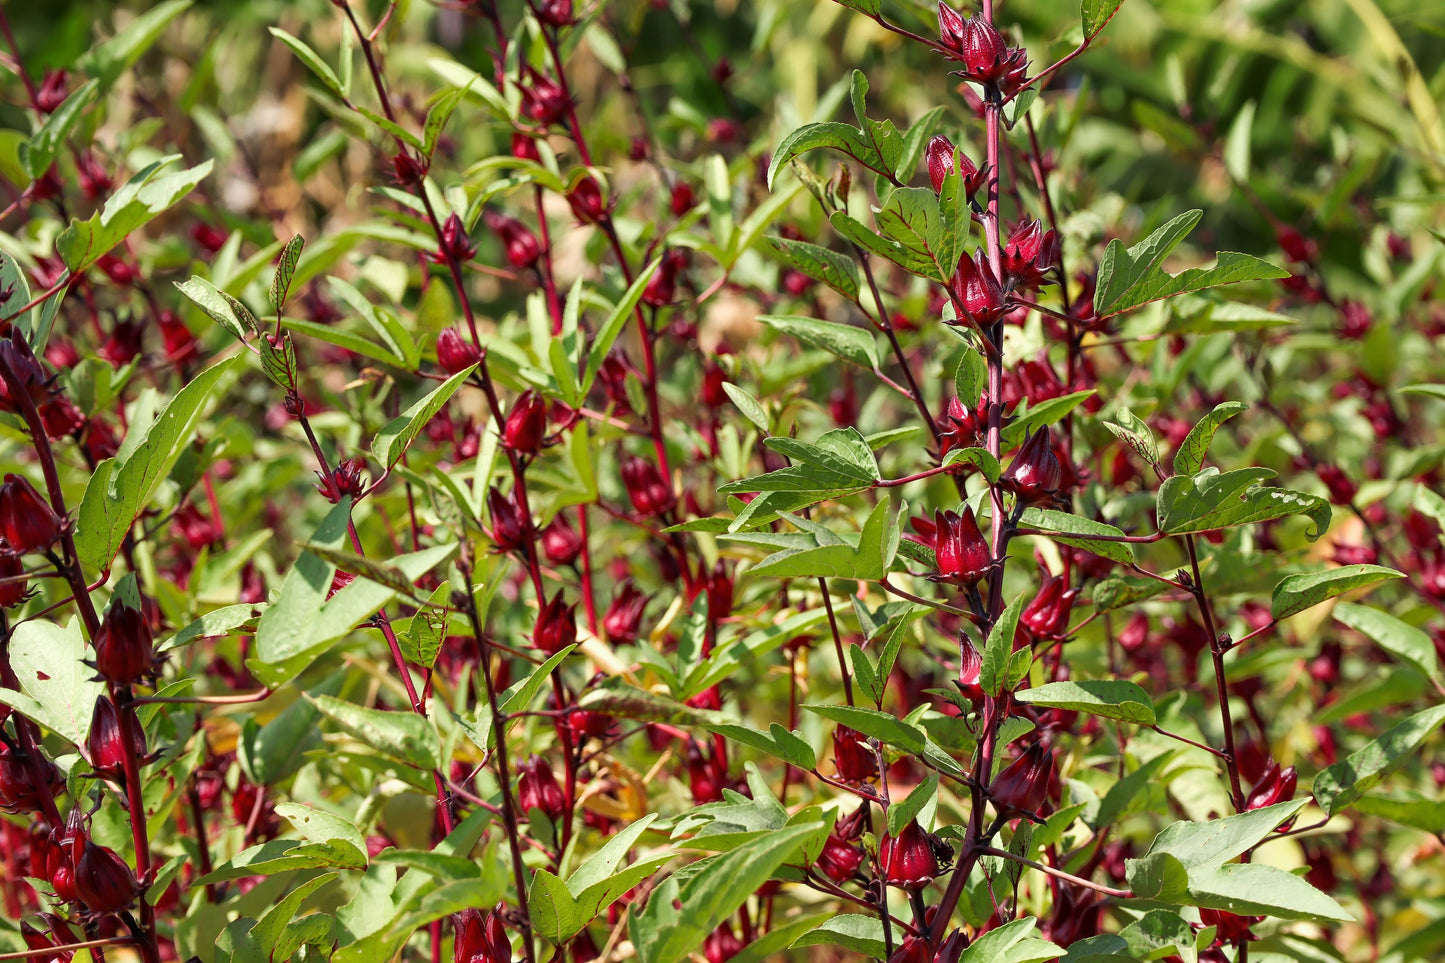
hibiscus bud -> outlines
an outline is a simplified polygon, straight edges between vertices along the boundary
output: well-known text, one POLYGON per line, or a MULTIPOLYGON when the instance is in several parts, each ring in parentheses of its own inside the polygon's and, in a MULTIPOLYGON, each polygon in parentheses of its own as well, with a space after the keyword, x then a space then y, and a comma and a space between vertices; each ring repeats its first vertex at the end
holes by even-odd
POLYGON ((404 187, 413 187, 420 183, 426 175, 427 167, 424 160, 419 160, 406 150, 402 150, 392 156, 391 161, 393 170, 391 175, 397 184, 404 187))
POLYGON ((960 153, 952 142, 945 135, 937 135, 930 140, 925 150, 925 155, 931 184, 936 194, 940 192, 948 175, 955 171, 959 171, 966 196, 972 197, 982 186, 985 180, 984 172, 977 168, 967 156, 960 153))
POLYGON ((961 300, 961 316, 958 322, 980 326, 992 324, 1006 312, 1005 296, 991 268, 983 258, 983 251, 978 251, 973 258, 966 255, 960 259, 953 281, 956 292, 961 300))
POLYGON ((1263 808, 1293 799, 1297 786, 1297 767, 1291 766, 1282 769, 1276 761, 1271 759, 1246 800, 1244 807, 1245 811, 1263 808))
POLYGON ((680 217, 696 205, 696 196, 693 187, 687 181, 678 181, 671 189, 669 202, 670 210, 675 217, 680 217))
POLYGON ((583 548, 581 537, 562 515, 558 514, 541 533, 541 542, 544 554, 550 563, 557 565, 571 565, 577 558, 583 548))
POLYGON ((601 186, 592 175, 583 175, 568 192, 566 196, 574 216, 583 224, 594 224, 601 220, 607 212, 607 205, 602 193, 601 186))
POLYGON ((576 642, 577 638, 577 630, 575 616, 575 605, 566 606, 560 589, 547 604, 542 607, 533 631, 532 642, 535 647, 551 655, 576 642))
POLYGON ((683 262, 681 252, 667 251, 657 269, 645 286, 641 300, 653 308, 666 306, 675 299, 676 275, 683 262))
POLYGON ((951 511, 940 511, 935 514, 935 550, 939 579, 962 585, 972 585, 979 581, 992 565, 989 547, 980 530, 971 507, 965 506, 962 514, 951 511))
POLYGON ((1000 815, 1036 817, 1047 800, 1047 791, 1054 772, 1052 753, 1043 742, 1037 742, 1024 751, 1022 755, 995 776, 989 788, 989 794, 1000 815))
POLYGON ((814 864, 815 868, 836 883, 842 883, 855 875, 863 860, 864 854, 861 848, 840 838, 835 832, 827 838, 814 864))
POLYGON ((909 936, 904 938, 899 946, 887 960, 887 963, 934 963, 934 956, 929 946, 929 942, 926 936, 909 936))
MULTIPOLYGON (((20 924, 20 931, 26 947, 31 950, 44 950, 65 944, 56 942, 23 919, 20 924)), ((56 960, 69 959, 69 955, 53 954, 48 956, 42 955, 35 956, 30 958, 41 963, 51 963, 56 960)))
POLYGON ((484 916, 477 910, 467 910, 453 916, 456 935, 454 945, 454 963, 512 963, 512 948, 501 914, 495 909, 484 916))
POLYGON ((975 708, 983 701, 984 694, 981 684, 981 655, 966 635, 960 635, 960 661, 959 678, 956 684, 962 695, 974 704, 975 708))
POLYGON ((112 701, 105 696, 98 696, 95 703, 90 730, 87 736, 84 755, 96 772, 113 779, 120 779, 124 772, 124 763, 128 754, 138 760, 146 754, 143 732, 129 707, 119 712, 112 701))
POLYGON ((63 69, 46 71, 42 83, 35 93, 34 105, 39 112, 46 114, 52 113, 63 104, 67 96, 67 72, 63 69))
POLYGON ((938 6, 938 17, 941 41, 943 46, 957 53, 962 53, 966 27, 965 19, 960 14, 947 4, 940 2, 938 6))
POLYGON ((574 733, 602 740, 611 739, 616 733, 616 724, 613 717, 605 713, 576 709, 568 713, 566 721, 568 726, 574 733))
POLYGON ((14 474, 6 474, 0 489, 0 534, 13 552, 21 555, 48 550, 61 535, 62 521, 49 504, 25 478, 14 474))
POLYGON ((686 763, 689 779, 689 784, 694 805, 702 805, 707 803, 720 801, 723 797, 722 790, 726 777, 725 772, 719 772, 715 760, 707 759, 702 753, 695 742, 689 740, 686 756, 686 763))
POLYGON ((874 750, 866 741, 862 734, 846 726, 838 725, 833 733, 834 753, 834 763, 840 779, 846 782, 857 783, 876 780, 879 772, 877 755, 874 750))
POLYGON ((502 241, 508 262, 514 270, 522 270, 535 264, 541 254, 541 245, 533 232, 517 219, 488 209, 483 215, 485 223, 502 241))
POLYGON ((1052 449, 1049 429, 1044 428, 1030 434, 1018 451, 1009 467, 1000 480, 1001 487, 1013 493, 1024 503, 1035 503, 1052 497, 1058 490, 1062 475, 1062 466, 1052 449))
POLYGON ((542 0, 536 7, 537 17, 544 23, 555 28, 566 27, 574 22, 574 9, 573 0, 542 0))
POLYGON ((519 509, 512 498, 501 493, 499 489, 493 486, 488 491, 487 502, 492 525, 489 535, 495 544, 497 552, 506 552, 519 549, 525 544, 527 525, 519 509))
POLYGON ((620 584, 603 620, 603 625, 609 641, 616 645, 629 643, 637 639, 642 616, 649 598, 636 587, 631 580, 627 579, 620 584))
POLYGON ((534 70, 529 70, 530 84, 522 89, 522 109, 524 114, 544 126, 548 126, 560 120, 565 114, 569 104, 566 94, 558 84, 534 70))
POLYGON ((1135 653, 1147 642, 1150 628, 1148 616, 1142 612, 1136 612, 1120 632, 1118 639, 1120 645, 1126 653, 1135 653))
POLYGON ((883 875, 888 883, 904 887, 917 887, 925 885, 938 875, 940 868, 933 841, 925 831, 914 821, 910 821, 896 837, 885 836, 880 846, 879 854, 883 875))
POLYGON ((718 559, 708 576, 706 586, 708 620, 715 623, 731 614, 734 590, 733 582, 722 559, 718 559))
POLYGON ((1263 920, 1263 916, 1241 916, 1227 911, 1204 908, 1200 908, 1199 913, 1202 926, 1216 926, 1216 938, 1224 942, 1235 942, 1258 939, 1251 930, 1254 924, 1263 920))
POLYGON ((1329 492, 1330 499, 1334 504, 1347 506, 1352 504, 1358 492, 1358 487, 1338 465, 1323 463, 1316 466, 1315 470, 1317 475, 1325 485, 1329 492))
POLYGON ((93 640, 95 668, 106 681, 122 686, 131 684, 153 671, 154 663, 153 637, 149 623, 141 611, 117 601, 108 610, 93 640))
POLYGON ((136 266, 117 255, 110 253, 100 257, 95 264, 107 277, 113 283, 121 287, 129 286, 136 280, 138 273, 136 266))
POLYGON ((1059 265, 1060 245, 1056 232, 1051 229, 1045 230, 1038 220, 1028 220, 1017 225, 1002 246, 1001 264, 1005 273, 1017 287, 1033 287, 1045 280, 1048 273, 1059 265))
POLYGON ((651 517, 671 510, 676 505, 676 496, 653 462, 637 456, 632 456, 623 461, 620 469, 622 480, 634 509, 641 515, 651 517))
POLYGON ((481 360, 481 353, 475 345, 465 339, 456 328, 448 328, 439 334, 436 345, 437 356, 439 365, 450 374, 457 374, 481 360))
MULTIPOLYGON (((19 556, 10 553, 9 547, 0 541, 0 607, 10 608, 22 604, 35 594, 29 589, 22 561, 19 556)), ((3 721, 3 713, 0 713, 0 721, 3 721)))
POLYGON ((996 72, 1006 56, 1008 48, 1004 36, 982 15, 969 18, 964 22, 958 47, 969 78, 985 83, 997 79, 996 72))
POLYGON ((734 932, 730 924, 725 921, 705 937, 703 944, 703 954, 708 963, 723 963, 735 956, 743 949, 743 945, 734 932))
POLYGON ((76 166, 79 183, 83 194, 89 200, 95 200, 108 193, 113 185, 113 178, 92 152, 86 151, 76 156, 76 166))
POLYGON ((1291 262, 1307 263, 1314 261, 1318 255, 1318 245, 1314 240, 1308 239, 1298 230, 1292 226, 1282 225, 1277 229, 1277 242, 1291 262))
POLYGON ((547 426, 547 401, 534 389, 527 389, 516 400, 505 421, 502 433, 502 442, 505 447, 522 454, 534 455, 540 450, 547 426))
POLYGON ((91 911, 97 913, 110 913, 124 908, 134 900, 140 888, 129 866, 115 851, 86 839, 75 861, 75 890, 81 901, 91 911))
POLYGON ((16 814, 41 812, 43 795, 53 796, 63 788, 63 779, 54 764, 45 758, 25 754, 20 751, 0 747, 0 810, 16 814), (38 773, 43 773, 45 784, 37 784, 36 777, 38 773))
POLYGON ((708 407, 716 409, 721 407, 728 403, 728 396, 723 386, 727 379, 726 372, 715 360, 709 359, 704 365, 701 398, 708 407))
POLYGON ((463 263, 471 260, 476 255, 476 246, 471 243, 467 230, 460 217, 456 213, 452 213, 443 224, 439 237, 439 246, 437 251, 426 255, 428 260, 438 264, 453 263, 463 263))
POLYGON ((1065 590, 1065 579, 1061 576, 1049 576, 1033 600, 1025 607, 1020 620, 1023 627, 1038 640, 1059 639, 1067 628, 1073 605, 1079 593, 1078 589, 1065 590))
POLYGON ((348 496, 355 500, 365 491, 365 479, 362 473, 366 463, 360 458, 344 459, 327 474, 315 472, 322 482, 316 488, 329 502, 336 503, 343 497, 348 496))
POLYGON ((520 764, 517 788, 519 805, 523 811, 539 809, 555 822, 565 811, 564 794, 548 761, 542 757, 534 755, 530 761, 520 764))

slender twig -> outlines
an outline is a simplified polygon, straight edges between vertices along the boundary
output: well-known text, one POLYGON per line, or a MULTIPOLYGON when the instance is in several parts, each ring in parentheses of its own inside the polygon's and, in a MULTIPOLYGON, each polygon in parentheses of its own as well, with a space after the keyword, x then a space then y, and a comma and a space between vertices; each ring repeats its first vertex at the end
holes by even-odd
POLYGON ((1079 886, 1093 890, 1107 896, 1124 899, 1133 898, 1134 894, 1130 891, 1111 888, 1077 876, 1049 865, 1032 860, 1010 851, 989 846, 979 848, 983 854, 1004 858, 1043 872, 1079 886))

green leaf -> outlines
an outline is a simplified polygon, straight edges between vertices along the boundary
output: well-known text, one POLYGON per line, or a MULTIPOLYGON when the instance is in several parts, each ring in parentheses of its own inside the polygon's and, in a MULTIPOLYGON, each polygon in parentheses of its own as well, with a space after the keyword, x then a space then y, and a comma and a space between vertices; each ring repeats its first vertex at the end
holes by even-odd
MULTIPOLYGON (((1282 620, 1344 593, 1392 579, 1404 577, 1402 573, 1381 566, 1360 564, 1343 566, 1325 571, 1304 573, 1287 577, 1276 584, 1272 592, 1271 615, 1275 620, 1282 620)), ((1351 625, 1339 611, 1337 606, 1336 617, 1351 625)), ((1433 647, 1426 637, 1426 649, 1433 655, 1433 647)), ((1378 610, 1364 609, 1371 612, 1378 610)))
POLYGON ((276 27, 267 27, 271 34, 291 49, 306 67, 314 74, 334 93, 345 102, 346 98, 341 81, 332 69, 310 46, 291 34, 276 27))
POLYGON ((654 890, 644 910, 634 914, 630 924, 630 933, 640 963, 677 963, 699 946, 707 935, 732 914, 789 859, 794 858, 804 840, 815 832, 815 825, 806 824, 777 830, 724 854, 709 858, 681 887, 677 897, 688 912, 679 914, 663 891, 654 890))
POLYGON ((429 157, 434 155, 441 135, 455 109, 468 93, 470 85, 454 87, 437 97, 428 110, 423 129, 423 151, 429 157))
POLYGON ((1322 536, 1329 526, 1331 510, 1328 502, 1316 496, 1281 488, 1253 487, 1263 478, 1274 474, 1269 469, 1246 468, 1224 473, 1206 469, 1192 476, 1176 475, 1164 480, 1158 494, 1158 518, 1160 530, 1168 534, 1189 534, 1253 523, 1298 514, 1307 515, 1314 523, 1314 529, 1306 535, 1311 542, 1322 536))
POLYGON ((240 629, 254 630, 254 622, 264 608, 263 604, 240 603, 213 610, 192 621, 179 631, 156 645, 156 653, 163 653, 182 646, 201 638, 220 637, 235 633, 240 629))
POLYGON ((722 721, 720 713, 696 708, 630 684, 615 677, 591 689, 578 700, 578 707, 626 718, 675 725, 711 726, 722 721))
POLYGON ((1411 716, 1342 761, 1325 769, 1316 777, 1311 791, 1318 804, 1331 816, 1353 804, 1388 775, 1405 762, 1424 740, 1437 731, 1445 720, 1445 706, 1436 706, 1411 716))
POLYGON ((1226 169, 1232 178, 1241 184, 1249 182, 1252 128, 1257 106, 1256 101, 1250 100, 1240 107, 1227 135, 1223 156, 1226 169))
MULTIPOLYGON (((264 725, 258 724, 253 717, 246 720, 237 743, 237 758, 245 775, 254 783, 264 786, 276 785, 300 769, 304 762, 306 753, 321 744, 316 725, 322 715, 306 698, 298 698, 264 725)), ((345 677, 339 671, 307 690, 312 695, 334 695, 340 691, 345 677)))
POLYGON ((1092 38, 1099 34, 1123 3, 1123 0, 1081 0, 1080 7, 1080 14, 1085 38, 1092 38))
POLYGON ((77 513, 75 540, 80 560, 95 570, 107 570, 138 514, 146 508, 190 442, 201 419, 224 391, 240 357, 232 357, 201 372, 172 399, 154 420, 145 424, 132 422, 119 454, 101 463, 90 479, 77 513))
MULTIPOLYGON (((751 569, 752 575, 766 575, 779 578, 817 577, 865 580, 879 580, 885 576, 896 552, 900 531, 896 520, 889 520, 887 500, 880 500, 868 517, 854 546, 847 538, 828 532, 829 538, 826 542, 815 532, 781 536, 788 542, 783 543, 782 550, 770 555, 751 569)), ((728 535, 728 539, 743 540, 755 539, 759 536, 728 535)))
POLYGON ((26 172, 33 181, 42 177, 54 161, 89 104, 95 99, 100 87, 100 81, 92 79, 73 91, 57 109, 47 116, 37 131, 19 147, 19 158, 26 172))
POLYGON ((399 461, 406 450, 427 424, 462 386, 475 369, 476 364, 456 373, 389 423, 377 434, 371 446, 373 457, 389 470, 399 461))
POLYGON ((769 426, 766 412, 756 398, 740 387, 730 382, 724 382, 723 388, 734 404, 745 417, 765 434, 769 432, 769 426))
POLYGON ((228 298, 208 281, 198 276, 193 276, 184 282, 174 282, 177 289, 238 341, 245 343, 248 338, 248 333, 234 311, 228 298))
POLYGON ((957 398, 966 407, 972 409, 984 395, 987 384, 987 362, 981 353, 971 348, 966 348, 955 372, 954 383, 957 398))
MULTIPOLYGON (((551 672, 559 665, 576 649, 576 645, 569 645, 551 656, 540 665, 531 669, 526 677, 514 683, 498 696, 498 704, 502 714, 508 715, 530 709, 533 701, 544 684, 549 680, 551 672)), ((478 707, 477 720, 473 723, 463 718, 457 720, 479 748, 489 751, 496 745, 493 729, 493 718, 489 706, 484 704, 478 707)))
POLYGON ((429 669, 434 665, 447 631, 449 620, 449 606, 452 589, 449 581, 443 581, 431 594, 424 605, 413 617, 406 633, 397 639, 404 657, 410 662, 429 669))
POLYGON ((1158 470, 1160 461, 1157 443, 1149 426, 1126 406, 1121 406, 1116 416, 1117 423, 1103 422, 1104 426, 1117 437, 1128 445, 1152 468, 1158 470))
POLYGON ((661 264, 660 256, 642 269, 599 329, 588 352, 587 362, 580 388, 584 395, 590 390, 605 359, 629 318, 633 315, 647 285, 661 264))
POLYGON ((1010 446, 1021 443, 1027 434, 1042 427, 1054 424, 1061 420, 1070 412, 1096 393, 1096 389, 1087 389, 1050 399, 1030 408, 1022 415, 1017 417, 1003 429, 1001 436, 1005 444, 1010 446))
POLYGON ((863 707, 804 704, 803 708, 834 722, 842 724, 914 755, 921 756, 930 767, 957 776, 963 773, 962 767, 929 739, 922 729, 888 713, 863 707))
POLYGON ((773 190, 777 172, 792 159, 810 151, 824 148, 838 151, 879 174, 891 177, 892 172, 871 142, 861 130, 840 122, 821 122, 807 124, 792 131, 783 139, 774 153, 768 171, 768 187, 773 190))
POLYGON ((1422 383, 1403 386, 1396 389, 1397 393, 1445 399, 1445 384, 1422 383))
POLYGON ((280 387, 294 393, 298 390, 298 366, 293 341, 288 331, 283 331, 279 338, 269 332, 265 333, 255 342, 261 358, 263 371, 270 380, 280 387))
POLYGON ((1136 799, 1148 799, 1147 792, 1151 786, 1159 785, 1159 774, 1173 759, 1176 754, 1174 750, 1167 750, 1143 763, 1135 770, 1117 781, 1108 789, 1089 823, 1096 829, 1103 829, 1112 825, 1129 812, 1136 799))
POLYGON ((1013 600, 1000 615, 989 632, 981 658, 980 683, 986 694, 993 696, 999 696, 1013 649, 1015 636, 1026 597, 1021 594, 1013 600))
POLYGON ((1208 865, 1217 865, 1241 855, 1271 835, 1277 827, 1297 814, 1308 802, 1307 798, 1286 802, 1207 822, 1177 821, 1161 831, 1150 846, 1149 854, 1166 853, 1175 857, 1188 869, 1208 865))
POLYGON ((1155 908, 1120 930, 1119 935, 1127 942, 1130 955, 1139 960, 1152 960, 1171 955, 1178 955, 1187 963, 1198 963, 1194 928, 1177 913, 1155 908))
POLYGON ((1236 864, 1191 867, 1188 875, 1191 902, 1200 907, 1221 910, 1243 915, 1263 915, 1286 919, 1334 921, 1353 921, 1354 917, 1347 913, 1330 897, 1301 878, 1276 867, 1260 863, 1236 864))
POLYGON ((768 733, 737 724, 722 723, 705 726, 708 730, 731 741, 754 748, 806 770, 815 769, 817 762, 813 748, 799 732, 788 730, 776 723, 772 724, 768 733))
POLYGON ((94 77, 107 89, 152 46, 169 23, 191 6, 191 0, 169 0, 153 7, 135 18, 121 31, 95 48, 80 60, 79 66, 94 77))
POLYGON ((876 915, 842 914, 833 917, 793 942, 792 947, 796 948, 819 945, 836 945, 870 958, 883 959, 887 956, 882 922, 876 915))
POLYGON ((1132 543, 1092 539, 1088 536, 1112 536, 1121 538, 1126 535, 1123 531, 1113 526, 1076 515, 1049 509, 1027 508, 1020 518, 1021 525, 1048 533, 1051 540, 1087 551, 1129 566, 1136 560, 1132 543))
POLYGON ((208 160, 194 168, 162 173, 180 159, 180 155, 171 155, 156 161, 139 171, 108 200, 102 209, 85 221, 74 220, 56 239, 56 249, 68 269, 76 275, 86 270, 134 231, 176 204, 210 173, 214 162, 208 160))
POLYGON ((361 356, 400 368, 410 367, 406 360, 388 348, 358 334, 336 325, 328 325, 287 317, 282 323, 287 330, 338 346, 361 356))
POLYGON ((857 264, 852 258, 817 244, 779 237, 768 237, 766 241, 786 263, 810 277, 820 281, 855 304, 859 300, 860 284, 857 264))
POLYGON ((306 841, 312 843, 338 843, 342 849, 349 848, 354 851, 354 858, 364 865, 368 862, 366 841, 360 830, 353 824, 344 818, 296 803, 278 803, 275 807, 276 813, 289 822, 294 830, 306 841))
POLYGON ((305 241, 301 234, 296 234, 288 241, 283 250, 274 276, 270 291, 271 302, 279 315, 284 309, 305 241))
POLYGON ((1225 402, 1218 405, 1192 428, 1176 452, 1173 462, 1175 474, 1192 475, 1200 470, 1215 433, 1224 422, 1246 410, 1248 406, 1239 402, 1225 402))
POLYGON ((717 490, 724 494, 772 491, 822 491, 851 490, 871 487, 880 477, 876 458, 866 439, 854 427, 830 430, 811 443, 791 438, 771 437, 765 440, 768 447, 788 457, 794 464, 770 473, 728 483, 717 490))
POLYGON ((20 312, 20 308, 31 301, 31 294, 26 274, 14 257, 0 251, 0 318, 9 318, 11 322, 24 332, 33 352, 38 355, 43 353, 43 345, 37 348, 34 329, 32 323, 34 308, 20 312))
POLYGON ((876 704, 881 703, 883 695, 883 687, 878 677, 876 669, 870 658, 860 645, 853 643, 849 649, 849 663, 852 668, 853 680, 868 700, 876 704))
POLYGON ((970 464, 977 468, 991 484, 996 484, 1002 473, 1002 468, 997 459, 987 449, 979 447, 968 447, 968 448, 950 450, 942 463, 944 467, 963 463, 970 464))
POLYGON ((331 867, 362 869, 366 863, 356 861, 350 847, 342 848, 329 843, 306 843, 292 839, 276 839, 252 847, 223 863, 212 872, 195 881, 198 886, 258 875, 265 876, 300 869, 331 867))
POLYGON ((328 695, 310 696, 305 697, 319 711, 349 735, 395 760, 425 770, 434 770, 440 767, 440 740, 435 728, 429 719, 408 710, 386 711, 364 707, 328 695))
POLYGON ((890 836, 896 836, 921 813, 924 807, 935 800, 939 782, 939 774, 930 772, 923 782, 916 786, 902 802, 894 802, 887 810, 887 830, 890 836))
POLYGON ((1167 852, 1149 853, 1141 859, 1126 859, 1126 879, 1132 892, 1138 897, 1181 905, 1189 899, 1188 886, 1188 871, 1179 858, 1167 852))
POLYGON ((1139 685, 1127 680, 1109 679, 1056 682, 1014 693, 1015 699, 1022 702, 1088 713, 1100 717, 1120 720, 1146 726, 1155 725, 1156 717, 1151 698, 1139 685))
POLYGON ((10 665, 20 686, 20 693, 0 688, 0 701, 77 746, 83 745, 90 728, 96 700, 105 693, 104 683, 95 680, 95 672, 80 661, 89 657, 78 619, 73 617, 65 626, 37 619, 24 621, 15 626, 10 638, 8 652, 10 665))
POLYGON ((870 371, 881 366, 881 354, 874 335, 866 329, 846 324, 805 317, 788 315, 758 315, 757 320, 804 343, 828 352, 844 360, 870 371))
POLYGON ((1215 267, 1190 269, 1171 276, 1162 270, 1162 263, 1198 223, 1204 214, 1198 209, 1178 216, 1161 227, 1148 237, 1126 250, 1122 241, 1115 239, 1109 243, 1100 265, 1094 303, 1096 313, 1101 320, 1147 303, 1181 294, 1244 281, 1289 277, 1288 272, 1258 258, 1234 252, 1220 252, 1215 267))
POLYGON ((900 266, 908 272, 938 283, 945 282, 932 258, 924 253, 914 251, 895 241, 876 233, 861 222, 842 211, 834 211, 829 218, 829 222, 840 235, 867 251, 900 266))
POLYGON ((1042 961, 1055 959, 1065 952, 1063 948, 1034 936, 1037 926, 1035 918, 1026 918, 1017 919, 991 930, 976 938, 960 955, 958 963, 1038 963, 1042 961))
MULTIPOLYGON (((1443 682, 1434 643, 1428 634, 1380 610, 1352 603, 1339 603, 1332 612, 1336 620, 1366 635, 1396 657, 1414 666, 1431 679, 1439 683, 1443 682)), ((1372 566, 1352 566, 1349 568, 1372 569, 1387 573, 1378 578, 1403 577, 1400 573, 1372 566)))

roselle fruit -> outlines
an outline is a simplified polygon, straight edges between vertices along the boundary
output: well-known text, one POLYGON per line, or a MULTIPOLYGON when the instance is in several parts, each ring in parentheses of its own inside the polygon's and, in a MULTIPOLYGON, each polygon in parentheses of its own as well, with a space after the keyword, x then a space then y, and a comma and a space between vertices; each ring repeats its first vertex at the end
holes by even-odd
POLYGON ((1004 315, 1007 309, 1006 297, 981 249, 972 258, 966 254, 960 258, 953 280, 953 285, 959 299, 960 317, 956 323, 984 327, 992 324, 1004 315))
POLYGON ((708 963, 725 963, 740 952, 744 947, 729 923, 724 922, 705 937, 702 946, 704 956, 708 963))
POLYGON ((0 607, 10 608, 21 604, 34 595, 25 576, 25 569, 19 556, 9 552, 8 547, 0 540, 0 607))
POLYGON ((547 426, 547 401, 534 389, 528 389, 518 397, 504 422, 502 433, 503 445, 521 454, 534 455, 540 450, 547 426))
POLYGON ((544 555, 554 565, 570 565, 575 562, 581 551, 583 544, 579 534, 566 520, 562 515, 558 514, 541 532, 540 539, 544 555))
POLYGON ((989 795, 1000 815, 1012 817, 1021 816, 1037 820, 1039 812, 1047 801, 1048 788, 1055 772, 1051 748, 1041 741, 1030 746, 1014 761, 996 775, 989 787, 989 795))
POLYGON ((575 614, 576 605, 566 606, 561 589, 540 610, 533 632, 532 641, 534 646, 549 655, 553 655, 577 641, 577 630, 575 614))
POLYGON ((63 523, 51 506, 24 477, 7 473, 0 487, 0 535, 14 553, 23 554, 46 551, 60 538, 63 523))
POLYGON ((513 269, 519 271, 533 266, 541 256, 542 248, 535 234, 520 221, 515 218, 489 210, 482 215, 486 224, 502 241, 506 258, 513 269))
POLYGON ((892 885, 910 888, 924 886, 939 874, 940 867, 933 839, 914 821, 910 821, 900 832, 897 837, 884 837, 880 845, 879 856, 884 878, 892 885))
POLYGON ((1029 434, 1000 480, 1001 487, 1013 493, 1023 502, 1032 504, 1051 499, 1058 490, 1062 476, 1062 466, 1052 449, 1049 430, 1045 428, 1029 434))
POLYGON ((518 765, 519 773, 517 788, 519 806, 524 811, 536 809, 541 811, 554 821, 561 817, 566 809, 563 791, 549 762, 540 756, 534 756, 528 761, 518 765))
POLYGON ((450 374, 454 375, 481 361, 481 353, 477 347, 469 341, 455 328, 449 328, 442 331, 438 337, 436 347, 439 365, 450 374))
POLYGON ((1293 799, 1296 790, 1298 778, 1296 767, 1292 766, 1281 768, 1277 761, 1270 759, 1265 769, 1245 801, 1245 811, 1263 808, 1293 799))
POLYGON ((950 511, 940 511, 935 514, 934 548, 938 569, 937 576, 939 580, 961 585, 975 585, 992 567, 990 548, 981 531, 971 507, 966 506, 961 514, 950 511))
POLYGON ((118 781, 124 777, 124 764, 128 754, 138 761, 146 755, 143 731, 129 706, 119 712, 108 696, 97 696, 93 712, 91 726, 83 748, 86 759, 98 773, 118 781))
POLYGON ((1066 589, 1066 579, 1062 576, 1047 576, 1039 591, 1022 612, 1019 624, 1037 640, 1056 640, 1062 638, 1067 629, 1074 602, 1079 594, 1078 588, 1066 589))
POLYGON ((526 522, 513 499, 503 493, 493 485, 489 490, 487 497, 488 510, 491 517, 492 527, 488 533, 495 545, 496 551, 503 553, 523 548, 526 543, 526 522))
POLYGON ((672 509, 676 503, 676 498, 670 486, 653 463, 639 456, 632 456, 624 460, 620 468, 623 483, 633 507, 640 515, 652 517, 672 509))
POLYGON ((583 175, 567 193, 566 198, 575 217, 583 224, 595 224, 607 214, 607 204, 598 181, 590 175, 583 175))
POLYGON ((139 893, 139 885, 129 866, 114 850, 99 845, 85 838, 76 848, 80 854, 74 858, 75 872, 75 890, 81 902, 92 912, 101 913, 115 912, 128 906, 139 893))
POLYGON ((835 728, 833 736, 835 765, 839 778, 846 782, 859 783, 876 780, 879 773, 877 756, 872 747, 868 745, 861 733, 846 726, 839 725, 835 728))
POLYGON ((827 838, 814 864, 814 868, 836 883, 842 883, 856 874, 864 858, 864 853, 860 847, 841 838, 835 832, 827 838))
POLYGON ((116 600, 109 608, 93 640, 94 650, 93 665, 104 680, 122 686, 129 685, 154 672, 155 666, 152 632, 148 621, 142 612, 116 600))
POLYGON ((512 963, 511 945, 500 913, 494 909, 483 916, 478 910, 467 910, 453 917, 455 932, 453 963, 512 963))
POLYGON ((19 750, 0 747, 0 810, 11 813, 36 813, 41 811, 43 795, 53 796, 64 788, 64 781, 57 767, 49 759, 28 755, 19 750))
POLYGON ((620 584, 603 619, 603 626, 607 634, 608 640, 615 644, 627 644, 637 639, 641 620, 649 597, 641 592, 629 578, 620 584))
POLYGON ((931 184, 936 194, 940 192, 948 175, 958 170, 966 195, 972 197, 986 182, 986 170, 979 170, 967 156, 961 154, 950 140, 945 135, 935 135, 924 149, 931 184))

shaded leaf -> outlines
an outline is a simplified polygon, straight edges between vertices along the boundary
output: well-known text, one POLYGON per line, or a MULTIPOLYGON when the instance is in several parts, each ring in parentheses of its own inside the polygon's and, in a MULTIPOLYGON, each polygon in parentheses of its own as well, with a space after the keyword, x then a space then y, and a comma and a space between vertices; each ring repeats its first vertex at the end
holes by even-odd
POLYGON ((1115 719, 1147 726, 1155 725, 1156 717, 1152 702, 1147 692, 1132 681, 1117 679, 1054 682, 1014 693, 1014 698, 1019 701, 1032 704, 1088 713, 1099 717, 1115 719))
MULTIPOLYGON (((1322 602, 1351 591, 1390 579, 1404 577, 1402 573, 1381 566, 1360 564, 1343 566, 1319 572, 1304 573, 1287 577, 1274 586, 1271 601, 1271 614, 1274 619, 1281 620, 1308 609, 1322 602)), ((1348 609, 1343 616, 1336 607, 1336 617, 1357 629, 1364 629, 1347 621, 1348 609)), ((1433 653, 1433 648, 1426 637, 1427 650, 1433 653)))

